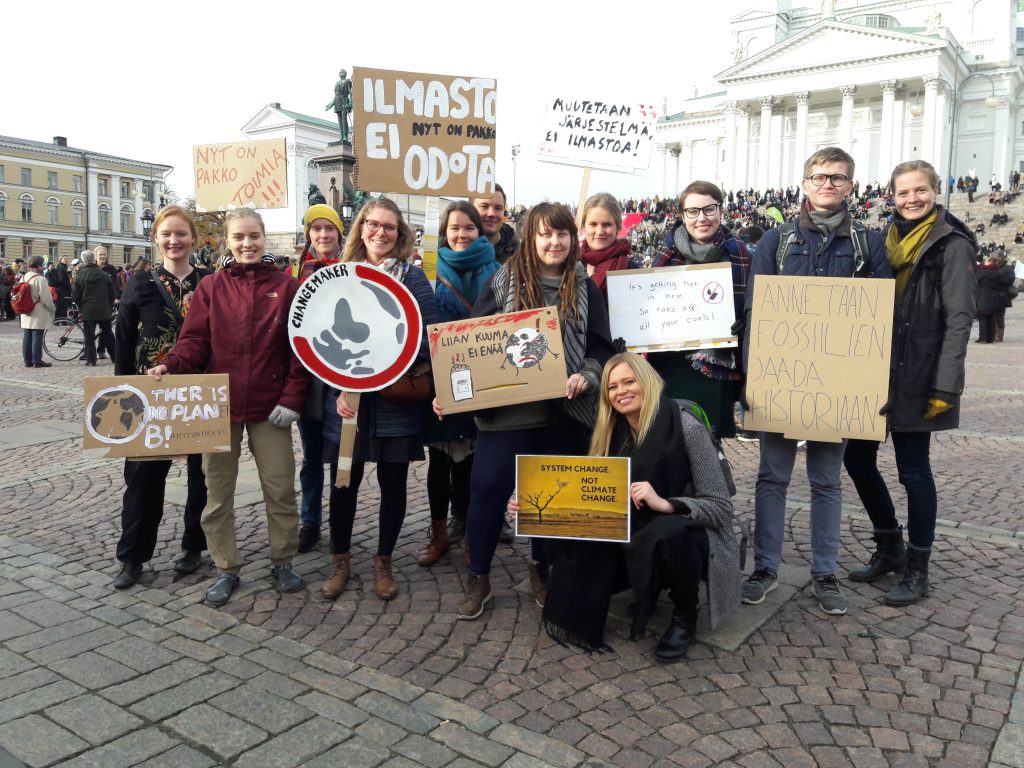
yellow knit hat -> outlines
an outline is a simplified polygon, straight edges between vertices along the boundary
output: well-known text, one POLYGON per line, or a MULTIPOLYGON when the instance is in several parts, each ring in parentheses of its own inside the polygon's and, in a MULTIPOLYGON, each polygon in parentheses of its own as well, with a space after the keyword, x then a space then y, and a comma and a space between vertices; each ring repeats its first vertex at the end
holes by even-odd
POLYGON ((344 232, 344 226, 339 216, 333 208, 325 204, 315 204, 308 208, 303 218, 305 238, 309 239, 309 231, 312 223, 317 219, 324 219, 333 224, 338 231, 340 240, 344 232))

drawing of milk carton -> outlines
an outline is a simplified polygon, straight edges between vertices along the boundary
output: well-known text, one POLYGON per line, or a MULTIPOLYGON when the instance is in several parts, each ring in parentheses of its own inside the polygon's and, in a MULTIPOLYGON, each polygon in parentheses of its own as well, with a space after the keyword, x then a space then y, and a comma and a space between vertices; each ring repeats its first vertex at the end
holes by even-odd
POLYGON ((471 369, 465 364, 456 362, 452 365, 451 372, 451 380, 453 399, 456 402, 473 399, 474 395, 471 369))

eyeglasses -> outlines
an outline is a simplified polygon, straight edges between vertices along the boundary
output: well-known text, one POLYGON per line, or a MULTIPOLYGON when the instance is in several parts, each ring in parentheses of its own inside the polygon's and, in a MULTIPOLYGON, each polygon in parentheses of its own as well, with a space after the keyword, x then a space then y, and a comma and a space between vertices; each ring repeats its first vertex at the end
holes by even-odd
POLYGON ((839 188, 849 182, 849 177, 842 174, 814 174, 804 179, 810 181, 815 187, 821 187, 825 185, 826 180, 830 181, 833 187, 839 188))
POLYGON ((371 219, 366 219, 363 223, 363 225, 371 234, 375 233, 382 228, 387 235, 394 235, 398 230, 398 226, 391 224, 385 224, 371 219))
POLYGON ((683 209, 683 213, 686 218, 692 220, 697 219, 700 215, 702 213, 709 218, 715 215, 721 205, 717 204, 712 204, 700 208, 696 207, 683 209))

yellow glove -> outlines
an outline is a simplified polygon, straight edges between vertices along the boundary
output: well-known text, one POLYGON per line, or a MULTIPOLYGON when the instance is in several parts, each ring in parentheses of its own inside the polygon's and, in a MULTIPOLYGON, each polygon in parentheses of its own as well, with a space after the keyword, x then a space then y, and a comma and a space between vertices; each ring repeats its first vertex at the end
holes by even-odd
POLYGON ((953 404, 947 402, 936 398, 930 398, 928 401, 928 407, 924 415, 924 419, 929 420, 934 418, 940 414, 945 412, 953 408, 953 404))

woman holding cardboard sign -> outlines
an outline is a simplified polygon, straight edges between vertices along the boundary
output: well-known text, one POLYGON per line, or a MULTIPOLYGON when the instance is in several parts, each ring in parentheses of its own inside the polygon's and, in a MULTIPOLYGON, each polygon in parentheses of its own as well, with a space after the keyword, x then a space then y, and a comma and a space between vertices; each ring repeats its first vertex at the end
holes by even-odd
MULTIPOLYGON (((564 399, 520 403, 478 412, 475 417, 478 434, 472 472, 467 531, 470 554, 470 577, 466 595, 458 610, 459 619, 476 619, 492 596, 488 577, 504 518, 505 506, 515 483, 515 455, 583 452, 593 426, 601 365, 612 353, 608 316, 601 294, 580 262, 577 228, 570 211, 560 204, 540 203, 527 214, 521 249, 495 272, 473 307, 473 318, 547 306, 558 307, 567 372, 564 399)), ((540 540, 534 540, 531 580, 537 602, 542 605, 546 593, 547 567, 540 540)), ((444 416, 434 400, 435 414, 444 416)))
MULTIPOLYGON (((362 394, 357 411, 349 405, 346 394, 333 389, 328 392, 324 427, 325 439, 325 460, 333 455, 331 464, 332 478, 337 474, 341 426, 340 419, 358 418, 358 424, 348 487, 331 487, 329 518, 333 558, 331 575, 322 587, 327 599, 336 599, 342 592, 350 574, 350 547, 358 494, 366 462, 375 462, 380 493, 378 544, 374 560, 375 592, 383 600, 395 599, 399 591, 392 569, 392 556, 406 513, 406 488, 410 461, 424 460, 422 429, 429 392, 423 400, 409 402, 397 400, 393 385, 380 393, 362 394)), ((356 217, 342 253, 342 262, 364 262, 386 272, 408 288, 419 306, 424 328, 421 348, 413 368, 429 359, 425 327, 438 321, 435 298, 429 282, 422 270, 409 262, 416 239, 398 207, 388 198, 369 200, 356 217)))
MULTIPOLYGON (((731 264, 735 315, 737 320, 743 317, 745 294, 750 261, 746 246, 723 225, 721 217, 724 197, 718 186, 706 181, 694 181, 685 188, 679 199, 682 220, 675 225, 669 235, 670 246, 661 254, 655 266, 674 266, 719 263, 731 264)), ((685 352, 652 352, 647 359, 664 380, 667 393, 672 397, 685 398, 697 402, 707 414, 719 437, 735 437, 734 407, 739 398, 742 358, 737 349, 711 348, 685 352)))
POLYGON ((959 401, 965 381, 965 357, 975 310, 974 236, 964 224, 937 203, 941 179, 929 163, 918 160, 898 164, 891 175, 895 212, 885 233, 886 251, 896 277, 896 302, 888 400, 881 412, 888 415, 899 480, 907 492, 909 548, 905 544, 889 491, 877 468, 878 441, 849 440, 843 462, 871 519, 876 548, 867 565, 849 572, 851 581, 873 582, 891 572, 902 574, 899 583, 882 598, 892 606, 908 606, 928 595, 928 567, 937 519, 937 492, 930 464, 930 433, 959 427, 959 401))
POLYGON ((626 456, 630 457, 631 541, 627 546, 600 542, 558 542, 549 595, 543 613, 545 628, 553 639, 591 651, 608 649, 602 636, 612 593, 627 587, 624 570, 636 598, 631 636, 635 639, 642 634, 662 588, 668 588, 673 605, 673 616, 654 653, 658 661, 669 662, 682 660, 695 634, 700 583, 704 578, 708 585, 709 622, 712 628, 739 605, 740 574, 738 549, 733 529, 733 507, 717 449, 705 424, 663 393, 664 383, 647 361, 629 351, 613 356, 604 367, 600 387, 600 403, 589 453, 593 456, 626 456))
POLYGON ((228 452, 204 454, 203 462, 209 498, 201 519, 211 555, 220 572, 217 580, 206 594, 206 602, 217 607, 227 602, 238 585, 242 560, 236 540, 234 500, 243 432, 247 433, 264 497, 270 541, 271 579, 282 594, 302 589, 304 582, 292 569, 291 558, 297 553, 299 516, 294 491, 295 468, 291 426, 298 419, 306 393, 308 374, 291 350, 285 321, 299 282, 277 270, 272 259, 265 259, 266 236, 262 217, 250 208, 230 210, 225 219, 226 241, 231 257, 226 267, 199 283, 175 347, 147 373, 158 379, 164 374, 202 370, 229 375, 232 450, 228 452))
MULTIPOLYGON (((435 421, 428 428, 426 437, 430 460, 427 477, 427 486, 431 520, 430 541, 418 561, 421 566, 430 566, 437 562, 449 547, 447 520, 449 501, 452 509, 453 530, 465 530, 476 430, 470 413, 454 414, 443 421, 435 421)), ((469 318, 474 303, 490 277, 498 268, 494 247, 484 233, 482 218, 476 208, 467 201, 458 201, 448 206, 441 220, 441 242, 438 250, 437 281, 435 293, 441 323, 469 318)))

